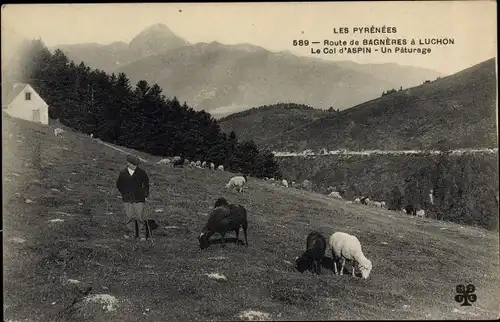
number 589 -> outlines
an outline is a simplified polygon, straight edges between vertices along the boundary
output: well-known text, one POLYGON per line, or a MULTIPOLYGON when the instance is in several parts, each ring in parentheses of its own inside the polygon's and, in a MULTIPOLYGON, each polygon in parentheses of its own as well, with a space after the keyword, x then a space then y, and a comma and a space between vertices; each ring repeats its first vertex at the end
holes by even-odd
POLYGON ((309 41, 307 40, 293 40, 293 46, 307 46, 309 45, 309 41))

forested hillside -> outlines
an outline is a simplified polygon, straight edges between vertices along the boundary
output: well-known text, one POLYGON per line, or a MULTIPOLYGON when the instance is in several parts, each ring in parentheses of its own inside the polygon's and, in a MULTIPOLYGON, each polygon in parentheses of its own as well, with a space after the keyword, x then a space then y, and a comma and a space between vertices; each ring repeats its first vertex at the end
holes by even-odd
POLYGON ((497 86, 495 59, 493 58, 455 74, 413 87, 392 92, 381 97, 297 127, 280 135, 270 137, 262 143, 276 151, 301 151, 307 149, 318 150, 322 148, 329 150, 343 149, 358 150, 371 150, 452 149, 486 147, 492 148, 497 146, 496 110, 497 86))
POLYGON ((108 75, 104 71, 91 69, 82 62, 78 66, 68 59, 61 50, 56 50, 53 55, 40 40, 34 40, 25 44, 18 64, 7 76, 7 87, 11 87, 14 82, 30 83, 49 104, 49 118, 58 119, 61 123, 78 131, 91 134, 105 141, 132 148, 156 155, 167 156, 179 155, 194 160, 204 160, 224 165, 227 169, 237 172, 244 172, 257 176, 271 176, 279 171, 271 153, 259 150, 253 141, 238 141, 234 133, 226 134, 221 131, 217 121, 204 111, 196 111, 185 104, 181 104, 174 95, 166 97, 159 86, 141 80, 134 87, 124 73, 108 75))
POLYGON ((233 131, 237 133, 238 137, 247 140, 253 140, 259 145, 266 140, 274 136, 280 135, 284 132, 318 119, 333 113, 338 113, 333 110, 327 111, 318 109, 305 105, 290 103, 279 103, 281 104, 267 105, 258 107, 229 115, 218 120, 222 130, 227 133, 233 131))

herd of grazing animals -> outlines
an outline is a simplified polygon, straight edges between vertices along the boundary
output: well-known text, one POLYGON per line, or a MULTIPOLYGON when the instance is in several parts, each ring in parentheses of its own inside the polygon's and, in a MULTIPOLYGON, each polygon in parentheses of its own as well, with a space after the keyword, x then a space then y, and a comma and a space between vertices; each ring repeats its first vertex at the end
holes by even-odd
MULTIPOLYGON (((236 235, 236 242, 239 248, 240 243, 239 234, 240 229, 243 229, 244 236, 245 240, 244 244, 248 247, 247 231, 248 227, 247 209, 241 205, 230 204, 225 198, 222 197, 217 199, 198 238, 200 249, 204 250, 210 246, 210 238, 215 234, 219 234, 222 245, 225 248, 225 235, 229 232, 235 231, 236 235)), ((371 261, 364 257, 359 241, 356 237, 340 232, 335 232, 330 238, 330 246, 336 275, 338 274, 343 275, 343 270, 346 259, 353 261, 353 269, 352 274, 355 276, 354 272, 355 262, 358 263, 363 278, 367 279, 370 273, 372 267, 371 261), (340 260, 343 260, 340 270, 337 269, 337 264, 340 268, 340 260)), ((313 231, 307 236, 306 243, 306 250, 301 256, 296 258, 295 267, 297 271, 302 273, 308 270, 321 275, 321 264, 328 258, 325 255, 328 244, 324 236, 320 232, 313 231)), ((157 164, 165 164, 174 166, 179 166, 188 165, 189 167, 204 168, 208 163, 204 161, 191 162, 180 157, 174 157, 172 160, 162 159, 157 164)), ((233 176, 225 186, 226 190, 232 188, 236 188, 238 192, 243 192, 243 188, 248 179, 246 175, 240 176, 233 176)), ((288 181, 283 179, 281 183, 283 186, 288 187, 288 181)), ((215 165, 212 163, 209 164, 210 169, 215 170, 215 165)), ((217 169, 223 171, 223 166, 219 165, 217 169)))
MULTIPOLYGON (((343 232, 334 232, 327 241, 323 234, 313 230, 306 238, 306 250, 295 259, 295 269, 302 273, 308 270, 321 275, 321 265, 326 260, 333 260, 334 275, 343 275, 346 259, 352 263, 351 276, 355 276, 356 263, 363 279, 368 279, 372 269, 372 262, 362 253, 361 244, 357 237, 343 232), (332 259, 325 256, 328 245, 331 249, 332 259)), ((207 221, 198 237, 199 245, 202 250, 208 248, 210 244, 210 238, 215 234, 219 234, 223 248, 225 244, 225 235, 229 232, 235 231, 238 248, 241 242, 239 238, 239 230, 243 229, 245 240, 244 244, 248 247, 247 233, 248 225, 247 211, 244 206, 231 204, 224 198, 218 198, 215 203, 207 221)), ((177 156, 171 159, 165 158, 156 163, 175 167, 180 166, 187 166, 191 168, 197 168, 224 171, 223 164, 216 166, 213 162, 201 161, 190 161, 182 157, 177 156)), ((233 176, 225 186, 225 190, 236 188, 241 194, 248 180, 246 174, 239 176, 233 176)), ((347 202, 361 204, 386 209, 386 201, 374 201, 362 196, 347 202)), ((400 210, 408 214, 424 217, 426 212, 422 209, 417 210, 410 204, 400 210)), ((285 178, 281 182, 272 177, 264 179, 274 181, 271 185, 289 187, 288 182, 285 178)), ((343 199, 340 193, 329 187, 328 196, 339 199, 343 199)), ((303 186, 307 186, 311 182, 304 180, 303 186)), ((429 195, 432 204, 432 189, 429 195)), ((63 132, 54 134, 58 136, 63 132)), ((292 182, 292 188, 296 183, 292 182)))
MULTIPOLYGON (((372 267, 372 262, 363 255, 360 242, 356 237, 343 232, 336 232, 331 235, 328 243, 323 235, 317 231, 313 231, 307 236, 306 243, 306 249, 300 257, 296 257, 295 262, 295 268, 298 272, 302 273, 308 270, 320 275, 322 262, 328 258, 325 256, 328 244, 330 246, 334 265, 334 271, 335 275, 342 275, 346 260, 352 261, 352 276, 355 277, 355 268, 357 262, 362 278, 367 279, 371 273, 372 267)), ((218 233, 223 247, 225 247, 225 235, 233 230, 236 234, 236 243, 239 249, 240 242, 239 235, 240 228, 244 230, 245 246, 248 247, 247 231, 248 227, 248 222, 247 211, 244 206, 240 205, 231 204, 224 198, 222 197, 217 199, 207 221, 198 237, 199 245, 200 249, 204 250, 210 246, 210 237, 218 233)))
MULTIPOLYGON (((308 270, 321 275, 321 263, 327 259, 326 254, 327 245, 330 247, 334 266, 334 275, 343 275, 346 259, 352 262, 352 276, 355 277, 355 269, 357 263, 363 279, 368 279, 372 269, 372 263, 362 252, 361 244, 357 237, 343 232, 335 232, 330 236, 328 244, 323 234, 313 230, 306 238, 306 250, 295 259, 295 269, 302 273, 308 270)), ((225 235, 233 230, 236 234, 236 242, 239 249, 239 230, 243 229, 246 247, 248 247, 247 233, 248 223, 247 211, 244 206, 231 204, 224 198, 218 198, 215 203, 207 221, 198 237, 199 245, 202 250, 208 248, 210 244, 210 237, 215 234, 220 234, 223 248, 225 244, 225 235)), ((171 159, 167 158, 159 160, 156 164, 163 164, 174 167, 179 166, 187 166, 191 168, 209 168, 213 170, 225 171, 222 164, 216 167, 213 162, 201 161, 190 161, 183 157, 176 156, 171 159)), ((230 188, 236 188, 239 193, 243 192, 243 188, 248 181, 246 174, 232 177, 225 186, 226 190, 230 188)), ((386 201, 373 201, 366 197, 362 196, 347 202, 373 206, 379 208, 386 208, 386 201)), ((416 208, 408 204, 401 212, 425 218, 425 210, 416 208)), ((339 199, 343 199, 340 193, 329 187, 329 196, 339 199)), ((53 134, 57 137, 62 137, 64 130, 56 127, 53 134)), ((288 180, 282 179, 281 185, 288 188, 288 180)), ((433 205, 433 189, 429 193, 429 200, 433 205)), ((303 187, 311 182, 304 180, 303 187)), ((266 177, 265 180, 275 181, 275 179, 266 177)), ((296 183, 292 182, 292 188, 296 183)), ((90 134, 91 139, 95 136, 90 134)))
MULTIPOLYGON (((357 197, 352 201, 347 201, 347 203, 361 204, 364 205, 371 206, 376 208, 387 209, 386 201, 374 201, 367 197, 361 196, 362 197, 357 197)), ((425 216, 425 210, 418 208, 410 204, 400 209, 402 213, 419 217, 424 218, 425 216)), ((330 191, 334 189, 330 186, 327 190, 332 192, 327 196, 339 199, 343 199, 339 192, 335 191, 330 191)), ((433 190, 431 189, 429 193, 429 200, 430 204, 434 204, 433 190)))
MULTIPOLYGON (((158 161, 157 164, 160 164, 165 165, 169 167, 181 167, 186 166, 190 168, 197 168, 201 169, 210 168, 211 170, 215 170, 216 168, 214 163, 212 162, 208 163, 207 161, 191 161, 186 158, 178 156, 176 156, 172 158, 164 158, 158 161)), ((223 165, 219 165, 216 170, 223 171, 224 171, 224 167, 223 165)))
MULTIPOLYGON (((329 244, 321 233, 314 231, 307 236, 306 243, 306 250, 300 257, 296 257, 295 264, 295 269, 302 273, 308 270, 321 275, 321 266, 323 262, 327 257, 325 255, 328 244, 330 246, 334 265, 334 271, 335 275, 342 275, 346 260, 352 261, 352 275, 355 276, 355 265, 357 262, 362 277, 367 280, 372 268, 372 264, 370 260, 365 257, 361 249, 361 245, 358 239, 354 236, 341 232, 336 232, 331 235, 329 244)), ((244 206, 240 205, 229 204, 227 200, 221 197, 217 199, 207 221, 198 237, 199 246, 202 250, 208 248, 210 244, 210 237, 216 234, 220 235, 222 246, 225 247, 225 235, 233 230, 236 234, 236 242, 239 248, 240 241, 239 236, 240 229, 243 229, 245 240, 245 246, 248 246, 247 234, 248 222, 247 211, 244 206)), ((248 179, 246 175, 240 176, 233 176, 225 186, 226 190, 232 188, 237 188, 237 192, 243 192, 243 188, 248 179)), ((283 186, 287 187, 287 180, 282 180, 283 186)))

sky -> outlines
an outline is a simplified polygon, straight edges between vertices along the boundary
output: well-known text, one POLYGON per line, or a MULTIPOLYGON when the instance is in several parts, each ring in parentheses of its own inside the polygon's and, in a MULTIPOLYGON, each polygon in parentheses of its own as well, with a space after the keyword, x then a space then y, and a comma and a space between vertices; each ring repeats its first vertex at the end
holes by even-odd
MULTIPOLYGON (((81 4, 20 4, 2 5, 2 30, 9 30, 29 38, 41 37, 47 46, 90 42, 108 44, 117 41, 130 42, 140 31, 156 23, 163 23, 179 36, 192 43, 217 41, 224 44, 250 43, 274 51, 287 50, 299 55, 334 60, 352 60, 359 63, 395 63, 428 68, 447 74, 456 72, 496 56, 496 1, 433 1, 389 2, 335 2, 241 3, 189 3, 81 4), (366 39, 384 39, 388 38, 411 41, 428 38, 453 38, 454 45, 442 45, 402 46, 410 48, 431 48, 431 54, 386 53, 375 52, 373 47, 371 53, 310 54, 317 49, 324 50, 324 40, 359 41, 366 39), (361 34, 355 27, 388 27, 397 33, 377 33, 361 34), (305 46, 293 46, 293 40, 319 41, 320 44, 305 46), (334 33, 334 27, 338 32, 343 28, 348 28, 348 33, 334 33)), ((2 50, 8 45, 8 41, 2 41, 2 50)), ((328 48, 352 47, 348 45, 328 48)))

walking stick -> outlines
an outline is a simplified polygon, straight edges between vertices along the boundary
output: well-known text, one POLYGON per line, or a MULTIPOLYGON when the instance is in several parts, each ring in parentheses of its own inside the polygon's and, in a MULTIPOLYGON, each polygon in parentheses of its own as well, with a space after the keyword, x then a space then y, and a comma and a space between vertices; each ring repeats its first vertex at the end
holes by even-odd
POLYGON ((154 242, 152 232, 149 226, 149 222, 150 221, 146 220, 146 227, 149 233, 149 235, 151 239, 151 243, 154 244, 154 242))

